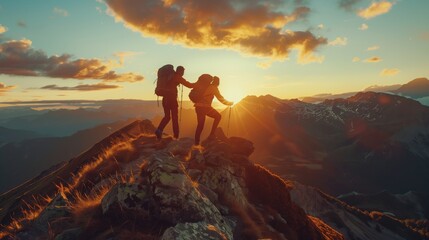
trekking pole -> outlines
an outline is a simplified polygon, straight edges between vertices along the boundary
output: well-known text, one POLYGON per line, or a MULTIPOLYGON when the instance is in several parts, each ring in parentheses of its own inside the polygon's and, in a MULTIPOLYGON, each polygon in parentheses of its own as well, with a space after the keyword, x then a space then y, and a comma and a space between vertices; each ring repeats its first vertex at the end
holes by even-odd
POLYGON ((179 125, 181 122, 182 114, 182 110, 183 96, 183 83, 181 86, 181 95, 180 106, 179 121, 179 125))
POLYGON ((229 106, 229 115, 228 119, 227 132, 227 137, 229 137, 229 130, 230 126, 231 114, 232 106, 229 106))

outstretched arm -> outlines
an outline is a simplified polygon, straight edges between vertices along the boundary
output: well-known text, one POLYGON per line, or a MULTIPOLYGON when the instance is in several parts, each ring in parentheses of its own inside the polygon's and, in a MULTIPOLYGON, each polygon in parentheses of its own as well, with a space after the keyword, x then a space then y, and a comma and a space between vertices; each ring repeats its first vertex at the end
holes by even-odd
POLYGON ((182 77, 177 77, 177 82, 184 85, 185 86, 189 88, 193 88, 195 84, 196 83, 191 83, 186 80, 182 77))
POLYGON ((220 93, 217 87, 216 86, 214 94, 216 97, 222 104, 231 106, 232 104, 233 106, 233 102, 227 101, 220 93))

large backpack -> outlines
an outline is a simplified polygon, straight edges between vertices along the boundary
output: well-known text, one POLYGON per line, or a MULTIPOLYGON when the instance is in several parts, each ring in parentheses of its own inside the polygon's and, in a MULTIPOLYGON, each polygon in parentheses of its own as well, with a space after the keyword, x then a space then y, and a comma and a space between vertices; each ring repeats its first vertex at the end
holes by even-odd
POLYGON ((173 65, 169 64, 168 64, 158 69, 157 76, 156 86, 155 90, 155 94, 159 96, 165 96, 169 94, 173 91, 169 88, 169 84, 172 80, 175 73, 173 65))
POLYGON ((189 95, 190 100, 194 103, 198 103, 202 101, 206 90, 210 84, 212 82, 213 78, 210 74, 202 74, 198 79, 195 85, 190 92, 189 95))

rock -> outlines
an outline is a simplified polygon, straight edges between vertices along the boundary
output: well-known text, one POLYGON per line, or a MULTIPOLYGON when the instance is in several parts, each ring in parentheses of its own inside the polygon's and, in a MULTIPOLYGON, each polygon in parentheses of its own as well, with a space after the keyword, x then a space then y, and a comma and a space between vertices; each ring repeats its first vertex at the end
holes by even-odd
POLYGON ((129 214, 136 215, 142 219, 149 219, 150 208, 153 204, 152 200, 150 196, 149 190, 147 186, 143 185, 124 183, 119 183, 112 187, 112 188, 103 198, 101 202, 101 206, 103 214, 115 216, 120 216, 125 217, 129 214))
POLYGON ((55 240, 72 240, 79 239, 79 235, 82 233, 82 229, 80 228, 71 228, 73 229, 68 229, 64 231, 60 234, 58 234, 55 238, 55 240))
POLYGON ((231 153, 234 154, 239 154, 247 156, 249 156, 253 153, 254 149, 253 143, 251 141, 238 137, 231 137, 228 139, 228 143, 231 147, 231 153))
POLYGON ((59 193, 47 206, 40 214, 36 220, 32 223, 32 228, 36 229, 40 231, 48 231, 49 228, 54 228, 56 229, 61 228, 67 225, 67 220, 71 215, 71 214, 67 205, 67 201, 59 193))
POLYGON ((195 223, 180 223, 175 226, 167 229, 164 233, 161 238, 163 240, 202 240, 200 239, 209 240, 228 240, 232 239, 232 233, 223 231, 217 227, 206 222, 199 222, 195 223))
POLYGON ((201 170, 197 169, 189 169, 188 172, 187 171, 189 177, 194 181, 198 181, 200 176, 202 172, 201 170))

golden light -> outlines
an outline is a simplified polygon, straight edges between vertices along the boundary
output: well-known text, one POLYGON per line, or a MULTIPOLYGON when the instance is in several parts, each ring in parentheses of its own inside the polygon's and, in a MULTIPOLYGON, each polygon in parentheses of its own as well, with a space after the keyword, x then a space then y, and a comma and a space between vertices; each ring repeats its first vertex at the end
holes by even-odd
POLYGON ((228 83, 224 82, 226 83, 221 83, 219 89, 221 93, 225 98, 226 100, 234 102, 234 105, 241 101, 246 95, 247 95, 243 85, 241 85, 238 83, 228 83))

